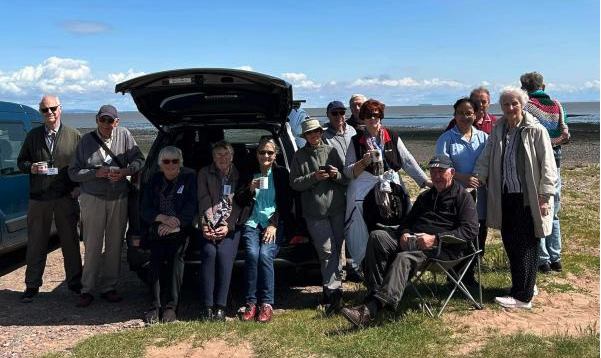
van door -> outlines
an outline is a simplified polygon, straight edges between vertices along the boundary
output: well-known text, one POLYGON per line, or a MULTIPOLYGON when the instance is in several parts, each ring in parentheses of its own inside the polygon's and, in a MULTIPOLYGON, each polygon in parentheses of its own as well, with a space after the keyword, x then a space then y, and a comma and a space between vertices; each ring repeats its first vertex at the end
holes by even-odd
POLYGON ((14 121, 0 120, 0 201, 1 247, 5 248, 26 243, 27 237, 27 211, 29 192, 29 176, 20 172, 17 166, 17 158, 26 137, 27 130, 23 121, 14 121))

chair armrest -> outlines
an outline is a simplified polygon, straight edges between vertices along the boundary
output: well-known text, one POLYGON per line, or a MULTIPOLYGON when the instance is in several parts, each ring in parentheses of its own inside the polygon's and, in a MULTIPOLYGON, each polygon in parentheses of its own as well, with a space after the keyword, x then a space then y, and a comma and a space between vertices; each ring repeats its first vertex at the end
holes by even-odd
POLYGON ((439 245, 445 244, 449 245, 466 244, 467 242, 466 240, 453 236, 449 235, 439 236, 439 245))

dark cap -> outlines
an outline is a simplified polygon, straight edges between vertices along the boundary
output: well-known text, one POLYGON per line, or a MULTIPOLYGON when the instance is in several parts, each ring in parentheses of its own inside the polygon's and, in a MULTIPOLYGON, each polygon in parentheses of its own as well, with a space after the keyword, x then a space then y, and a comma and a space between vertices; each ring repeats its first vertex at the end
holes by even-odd
POLYGON ((332 110, 339 109, 346 110, 346 108, 342 102, 338 101, 333 101, 329 103, 327 107, 327 111, 328 113, 332 110))
POLYGON ((107 116, 112 117, 110 118, 116 119, 118 118, 118 114, 116 108, 113 106, 108 104, 100 107, 100 108, 97 115, 98 117, 107 116))
POLYGON ((444 155, 436 155, 431 158, 428 164, 429 169, 430 168, 445 168, 443 169, 453 168, 453 164, 451 160, 448 156, 443 154, 444 155))

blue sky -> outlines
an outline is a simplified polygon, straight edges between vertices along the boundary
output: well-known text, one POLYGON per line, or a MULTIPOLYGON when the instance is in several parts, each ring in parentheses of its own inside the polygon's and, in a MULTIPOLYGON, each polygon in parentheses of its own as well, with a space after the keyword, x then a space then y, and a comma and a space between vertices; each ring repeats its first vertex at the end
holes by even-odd
POLYGON ((563 101, 598 101, 600 94, 600 48, 599 1, 535 1, 461 1, 441 0, 360 2, 356 1, 165 1, 39 1, 3 2, 3 20, 0 24, 3 45, 0 60, 0 100, 13 101, 35 106, 44 92, 60 94, 65 109, 95 109, 104 103, 113 103, 123 110, 136 109, 130 97, 113 93, 115 83, 144 74, 178 68, 207 67, 243 68, 284 78, 294 85, 295 98, 307 100, 306 107, 324 107, 331 100, 347 101, 352 93, 362 93, 391 105, 450 104, 476 86, 485 85, 495 94, 502 86, 518 84, 521 73, 536 70, 544 74, 549 93, 563 101))

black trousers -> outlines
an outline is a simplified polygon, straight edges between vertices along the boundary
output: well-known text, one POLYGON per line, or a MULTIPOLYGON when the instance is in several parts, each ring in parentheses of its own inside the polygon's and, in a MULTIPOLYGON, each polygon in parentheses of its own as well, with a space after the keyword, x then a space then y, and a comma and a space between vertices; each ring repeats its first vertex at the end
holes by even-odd
POLYGON ((184 270, 184 255, 187 245, 187 235, 181 235, 176 240, 162 240, 150 241, 149 245, 151 253, 150 264, 150 273, 152 298, 152 308, 177 309, 180 291, 184 270))
POLYGON ((392 230, 376 230, 371 232, 368 241, 364 263, 365 282, 368 289, 368 293, 367 300, 377 299, 384 306, 388 306, 396 310, 398 304, 401 300, 405 289, 409 281, 426 262, 427 256, 421 251, 403 252, 399 252, 399 239, 392 230))
POLYGON ((534 237, 534 226, 530 208, 529 206, 524 206, 524 201, 523 194, 517 194, 502 194, 502 225, 501 230, 502 240, 509 260, 512 279, 512 284, 510 295, 517 300, 524 302, 529 302, 532 300, 537 271, 539 239, 534 237))

